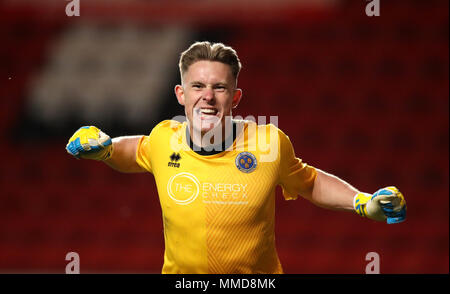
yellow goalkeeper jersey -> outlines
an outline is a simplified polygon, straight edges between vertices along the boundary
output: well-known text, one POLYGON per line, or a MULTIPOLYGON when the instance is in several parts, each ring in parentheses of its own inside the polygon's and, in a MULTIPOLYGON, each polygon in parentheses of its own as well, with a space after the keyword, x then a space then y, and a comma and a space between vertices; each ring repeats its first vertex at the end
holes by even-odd
POLYGON ((139 165, 155 176, 163 218, 165 245, 164 264, 161 273, 174 274, 201 273, 208 274, 283 273, 276 250, 274 229, 275 211, 275 190, 277 185, 281 185, 285 199, 296 199, 298 195, 311 190, 316 176, 316 170, 296 157, 290 140, 283 132, 271 124, 261 125, 248 121, 234 121, 237 132, 234 140, 226 150, 212 155, 200 155, 191 148, 187 139, 186 124, 171 120, 167 120, 158 124, 148 136, 142 136, 138 146, 136 160, 139 165))

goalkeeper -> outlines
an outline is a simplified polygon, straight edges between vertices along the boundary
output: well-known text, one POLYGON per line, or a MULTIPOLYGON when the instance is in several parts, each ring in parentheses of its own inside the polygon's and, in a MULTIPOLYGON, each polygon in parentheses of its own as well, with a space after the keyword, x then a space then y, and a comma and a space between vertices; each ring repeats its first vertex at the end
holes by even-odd
POLYGON ((309 165, 296 156, 288 136, 272 124, 260 125, 250 121, 232 119, 232 111, 238 104, 242 96, 242 90, 236 87, 241 64, 235 50, 220 43, 196 42, 181 54, 179 63, 182 85, 175 85, 175 94, 179 103, 184 106, 187 121, 182 123, 172 120, 160 122, 149 135, 117 137, 113 139, 94 126, 81 127, 70 139, 66 147, 68 153, 77 158, 98 160, 121 172, 132 173, 148 172, 153 174, 156 182, 163 216, 165 245, 164 262, 161 273, 187 274, 204 273, 214 274, 221 273, 243 274, 248 273, 284 273, 275 248, 274 220, 275 216, 275 187, 281 185, 284 198, 288 200, 301 196, 321 207, 336 210, 352 211, 363 217, 390 224, 403 222, 406 217, 406 205, 404 197, 395 186, 383 188, 372 194, 362 192, 335 176, 309 165))

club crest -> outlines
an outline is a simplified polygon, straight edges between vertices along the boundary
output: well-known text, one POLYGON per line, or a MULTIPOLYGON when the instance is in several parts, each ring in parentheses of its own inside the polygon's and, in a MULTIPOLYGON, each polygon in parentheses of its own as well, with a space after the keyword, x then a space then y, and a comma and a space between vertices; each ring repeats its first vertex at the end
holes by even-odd
POLYGON ((257 165, 257 161, 255 156, 251 153, 247 152, 243 152, 239 154, 238 154, 235 161, 236 167, 241 171, 247 173, 254 171, 257 165))

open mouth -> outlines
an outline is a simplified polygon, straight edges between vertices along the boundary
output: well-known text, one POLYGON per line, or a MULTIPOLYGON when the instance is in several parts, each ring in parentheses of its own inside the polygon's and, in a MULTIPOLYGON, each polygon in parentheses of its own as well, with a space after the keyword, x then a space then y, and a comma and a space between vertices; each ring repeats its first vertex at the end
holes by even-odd
POLYGON ((216 117, 218 113, 218 110, 214 108, 200 108, 196 109, 195 113, 200 116, 201 119, 206 119, 216 117))

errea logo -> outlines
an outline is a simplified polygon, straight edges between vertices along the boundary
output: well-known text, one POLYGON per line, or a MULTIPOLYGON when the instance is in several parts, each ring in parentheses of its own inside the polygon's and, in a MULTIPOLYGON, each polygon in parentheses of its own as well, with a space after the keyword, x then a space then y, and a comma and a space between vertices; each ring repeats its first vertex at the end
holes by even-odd
POLYGON ((181 160, 181 157, 179 153, 175 153, 175 152, 169 157, 170 159, 169 163, 168 161, 168 166, 171 167, 179 168, 180 167, 180 163, 177 162, 181 160))

